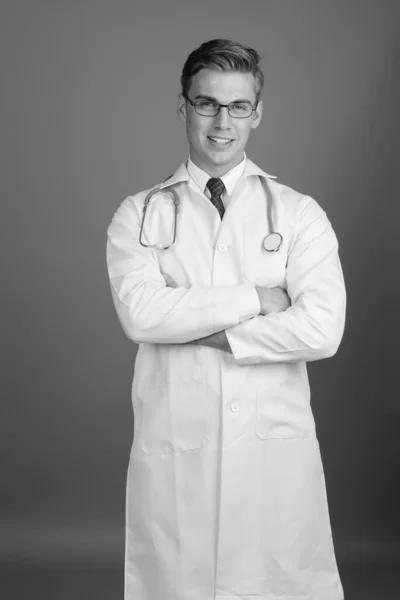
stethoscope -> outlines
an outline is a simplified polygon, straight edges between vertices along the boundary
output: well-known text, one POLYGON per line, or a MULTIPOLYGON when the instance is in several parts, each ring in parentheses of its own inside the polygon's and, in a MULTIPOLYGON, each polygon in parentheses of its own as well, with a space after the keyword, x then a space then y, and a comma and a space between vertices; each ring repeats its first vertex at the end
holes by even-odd
MULTIPOLYGON (((142 218, 139 236, 139 241, 142 246, 166 250, 175 243, 177 230, 177 218, 179 210, 180 202, 178 194, 172 186, 163 187, 159 186, 149 191, 144 201, 142 218), (174 233, 172 243, 168 246, 164 246, 160 243, 156 244, 144 244, 142 241, 142 234, 146 216, 146 212, 148 208, 151 198, 158 193, 163 192, 172 194, 173 202, 175 207, 174 226, 174 233)), ((268 252, 277 252, 281 248, 283 241, 282 235, 274 230, 272 219, 272 195, 264 177, 260 177, 262 183, 265 189, 267 196, 267 217, 269 233, 263 240, 263 247, 268 252)))

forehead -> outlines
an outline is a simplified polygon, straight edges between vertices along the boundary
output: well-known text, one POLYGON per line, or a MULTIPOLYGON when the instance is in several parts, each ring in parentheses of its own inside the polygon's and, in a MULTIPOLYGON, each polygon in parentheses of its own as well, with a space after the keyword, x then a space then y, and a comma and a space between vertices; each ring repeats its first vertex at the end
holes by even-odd
POLYGON ((255 83, 255 79, 252 73, 230 72, 222 72, 204 68, 199 71, 196 75, 192 77, 190 89, 190 93, 193 99, 197 96, 210 96, 215 98, 221 103, 228 103, 234 100, 242 100, 246 99, 253 103, 256 101, 255 83))

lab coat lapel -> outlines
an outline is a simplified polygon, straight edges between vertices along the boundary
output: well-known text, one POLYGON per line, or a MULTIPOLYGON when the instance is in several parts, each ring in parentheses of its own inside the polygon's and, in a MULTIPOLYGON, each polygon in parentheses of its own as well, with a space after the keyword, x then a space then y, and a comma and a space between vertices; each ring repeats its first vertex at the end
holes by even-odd
POLYGON ((234 189, 231 200, 228 205, 221 226, 221 233, 232 219, 237 217, 240 211, 245 211, 252 199, 239 199, 246 187, 248 177, 256 176, 275 179, 276 177, 268 174, 262 170, 249 159, 247 157, 244 171, 234 189))

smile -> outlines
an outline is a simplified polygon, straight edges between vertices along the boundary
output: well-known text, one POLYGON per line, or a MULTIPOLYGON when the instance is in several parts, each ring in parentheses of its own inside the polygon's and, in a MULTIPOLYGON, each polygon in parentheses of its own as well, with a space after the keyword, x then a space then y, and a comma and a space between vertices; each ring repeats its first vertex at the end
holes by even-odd
POLYGON ((234 140, 230 138, 221 138, 217 137, 207 136, 208 138, 211 142, 220 146, 226 146, 232 142, 234 140))

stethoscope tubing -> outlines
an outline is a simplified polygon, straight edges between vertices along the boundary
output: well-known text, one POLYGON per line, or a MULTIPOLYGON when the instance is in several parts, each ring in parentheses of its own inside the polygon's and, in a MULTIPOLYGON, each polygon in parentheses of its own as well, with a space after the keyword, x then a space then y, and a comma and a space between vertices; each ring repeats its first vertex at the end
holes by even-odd
MULTIPOLYGON (((143 213, 140 227, 139 240, 140 244, 145 247, 153 247, 165 250, 175 243, 177 230, 177 222, 180 203, 179 197, 173 186, 168 186, 166 187, 157 187, 149 191, 149 192, 145 198, 143 206, 143 213), (142 237, 146 214, 151 198, 155 195, 161 192, 172 193, 175 210, 174 221, 174 232, 173 239, 170 245, 165 247, 160 244, 143 244, 142 237)), ((277 252, 281 247, 283 242, 283 238, 281 234, 274 231, 272 213, 272 207, 273 201, 271 192, 265 178, 260 178, 267 196, 267 217, 269 233, 263 240, 263 247, 268 252, 277 252)))
MULTIPOLYGON (((160 247, 160 244, 149 244, 147 245, 142 242, 142 238, 143 228, 145 220, 146 214, 151 198, 155 195, 161 191, 158 187, 149 192, 146 197, 144 201, 143 209, 143 213, 141 223, 139 237, 139 241, 142 246, 147 247, 160 247)), ((162 249, 165 250, 175 243, 177 230, 177 221, 180 204, 179 197, 175 189, 171 186, 164 188, 161 190, 172 194, 173 198, 173 202, 175 207, 174 220, 174 232, 173 239, 170 245, 165 247, 161 246, 162 249)))
POLYGON ((274 230, 272 212, 273 201, 272 194, 266 179, 261 177, 260 179, 266 193, 267 199, 267 217, 269 234, 265 237, 263 241, 263 245, 264 249, 268 252, 277 252, 281 248, 283 241, 283 236, 279 233, 274 230))

